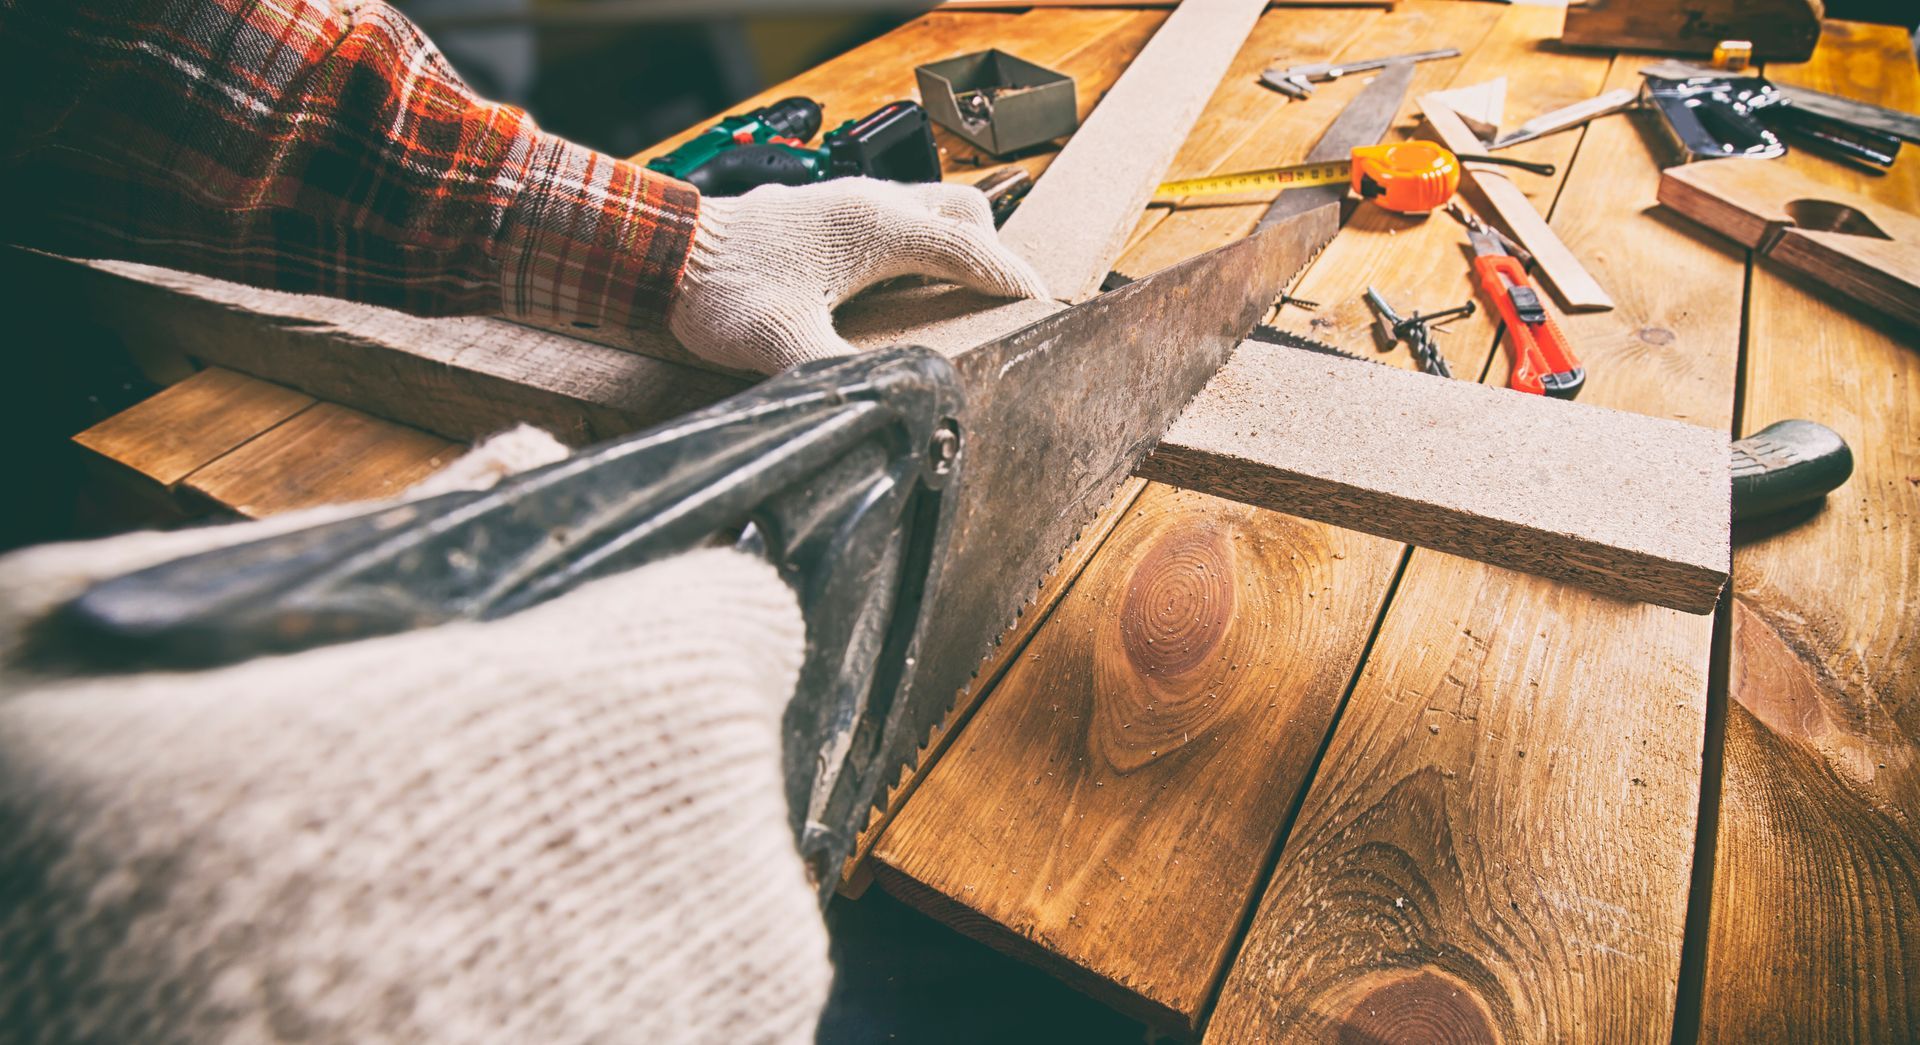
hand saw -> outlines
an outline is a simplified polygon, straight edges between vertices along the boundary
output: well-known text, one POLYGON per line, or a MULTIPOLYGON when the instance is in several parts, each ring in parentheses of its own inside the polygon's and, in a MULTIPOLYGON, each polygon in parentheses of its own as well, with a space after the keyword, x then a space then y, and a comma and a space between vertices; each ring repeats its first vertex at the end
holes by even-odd
POLYGON ((60 621, 67 648, 88 664, 210 664, 456 621, 497 619, 563 594, 585 582, 718 541, 769 559, 794 589, 807 622, 808 651, 783 723, 785 785, 796 843, 825 903, 868 817, 1066 548, 1338 226, 1336 207, 1305 213, 948 358, 907 347, 797 367, 709 408, 505 480, 488 491, 449 493, 151 567, 100 583, 69 604, 60 621))

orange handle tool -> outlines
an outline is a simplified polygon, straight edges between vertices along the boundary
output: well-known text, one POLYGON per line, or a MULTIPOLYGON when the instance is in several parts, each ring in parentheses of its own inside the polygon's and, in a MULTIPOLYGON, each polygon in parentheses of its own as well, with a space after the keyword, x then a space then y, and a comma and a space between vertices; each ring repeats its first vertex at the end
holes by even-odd
POLYGON ((1387 209, 1402 213, 1425 213, 1443 205, 1454 195, 1460 179, 1460 163, 1453 153, 1432 142, 1413 140, 1355 148, 1352 153, 1351 187, 1359 196, 1387 209))
POLYGON ((1475 270, 1485 291, 1492 297, 1504 321, 1513 363, 1508 386, 1516 390, 1571 399, 1584 383, 1585 372, 1553 318, 1546 311, 1519 260, 1507 254, 1480 255, 1474 259, 1475 270))

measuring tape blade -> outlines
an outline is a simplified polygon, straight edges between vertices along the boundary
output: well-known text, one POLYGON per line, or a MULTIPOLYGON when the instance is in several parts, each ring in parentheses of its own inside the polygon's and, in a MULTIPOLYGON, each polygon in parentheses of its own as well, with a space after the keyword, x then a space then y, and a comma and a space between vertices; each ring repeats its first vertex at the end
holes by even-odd
POLYGON ((1305 164, 1163 182, 1155 191, 1154 199, 1164 201, 1188 196, 1267 192, 1290 188, 1343 183, 1351 180, 1351 161, 1335 161, 1326 163, 1305 164))

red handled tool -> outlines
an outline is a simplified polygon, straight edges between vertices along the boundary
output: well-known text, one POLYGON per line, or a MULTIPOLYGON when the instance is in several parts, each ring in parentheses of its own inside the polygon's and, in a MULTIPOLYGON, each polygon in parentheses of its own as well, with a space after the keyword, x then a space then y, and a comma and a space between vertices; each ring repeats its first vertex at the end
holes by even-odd
POLYGON ((1483 288, 1493 300, 1504 321, 1513 362, 1508 386, 1519 391, 1569 399, 1575 396, 1584 383, 1585 371, 1532 285, 1521 262, 1509 253, 1497 235, 1484 224, 1476 221, 1469 226, 1469 237, 1475 255, 1474 268, 1483 288))

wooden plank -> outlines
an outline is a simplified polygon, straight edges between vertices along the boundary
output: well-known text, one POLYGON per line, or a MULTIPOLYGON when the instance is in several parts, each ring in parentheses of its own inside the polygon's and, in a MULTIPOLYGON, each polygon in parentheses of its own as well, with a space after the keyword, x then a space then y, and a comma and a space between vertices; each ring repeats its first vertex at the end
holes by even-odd
POLYGON ((164 487, 170 487, 192 472, 314 404, 313 397, 219 368, 207 368, 74 436, 74 442, 164 487))
POLYGON ((1247 341, 1171 429, 1138 473, 1153 479, 1587 587, 1603 594, 1710 614, 1727 579, 1730 521, 1728 440, 1724 431, 1247 341))
MULTIPOLYGON (((1595 596, 1562 585, 1423 550, 1414 552, 1291 833, 1208 1028, 1208 1041, 1391 1040, 1418 1034, 1462 1040, 1670 1041, 1697 813, 1711 638, 1710 619, 1595 596)), ((1591 366, 1585 401, 1721 427, 1731 419, 1740 325, 1741 256, 1648 213, 1659 171, 1640 128, 1623 119, 1590 125, 1552 216, 1569 245, 1588 251, 1622 302, 1615 312, 1564 317, 1562 326, 1591 366)), ((1616 60, 1606 86, 1637 82, 1638 57, 1616 60)))
POLYGON ((456 459, 462 444, 392 424, 337 404, 319 403, 185 477, 184 489, 251 518, 325 504, 392 497, 456 459))
MULTIPOLYGON (((875 851, 881 885, 968 933, 1028 959, 1157 1025, 1189 1034, 1203 1013, 1269 857, 1400 563, 1400 545, 1155 484, 927 779, 875 851), (1155 653, 1162 637, 1170 654, 1201 650, 1190 669, 1127 659, 1126 641, 1155 653), (1148 591, 1166 593, 1167 605, 1141 600, 1148 591), (1148 735, 1171 742, 1121 746, 1148 735)), ((1455 44, 1471 54, 1495 25, 1539 23, 1503 43, 1493 61, 1523 65, 1551 23, 1529 10, 1410 1, 1351 36, 1350 54, 1455 44)), ((1265 205, 1177 210, 1122 258, 1122 271, 1151 269, 1251 229, 1265 205)), ((1228 160, 1251 166, 1299 157, 1358 84, 1332 84, 1329 97, 1281 107, 1228 160)), ((1395 253, 1349 234, 1337 238, 1312 271, 1338 269, 1342 258, 1395 253)), ((1398 222, 1377 232, 1380 241, 1417 239, 1416 227, 1441 237, 1444 225, 1398 222)), ((1437 86, 1456 70, 1435 62, 1419 72, 1437 86)), ((1267 15, 1285 25, 1307 14, 1267 15)))
MULTIPOLYGON (((1712 858, 1700 1034, 1702 1041, 1910 1041, 1920 1021, 1920 643, 1912 624, 1920 615, 1920 440, 1920 333, 1888 322, 1772 263, 1760 262, 1752 273, 1743 432, 1785 417, 1813 417, 1841 432, 1854 449, 1855 475, 1818 510, 1757 529, 1735 550, 1722 780, 1712 858)), ((1920 78, 1905 31, 1830 21, 1812 61, 1802 66, 1769 65, 1768 77, 1909 111, 1920 111, 1920 78)), ((1920 211, 1920 157, 1906 155, 1884 179, 1866 176, 1798 151, 1774 163, 1906 211, 1920 211)))
POLYGON ((426 319, 342 301, 262 290, 167 270, 118 262, 80 264, 40 255, 28 260, 49 279, 77 282, 90 317, 134 344, 178 350, 212 363, 466 442, 523 422, 537 424, 574 446, 587 444, 685 413, 746 387, 744 379, 687 367, 498 320, 478 318, 426 319))
MULTIPOLYGON (((1507 175, 1494 165, 1463 163, 1463 188, 1478 195, 1475 202, 1535 257, 1534 266, 1566 309, 1573 310, 1604 310, 1614 307, 1613 300, 1507 175)), ((1484 146, 1459 117, 1437 99, 1428 96, 1421 99, 1423 113, 1438 140, 1457 155, 1484 151, 1484 146)))
POLYGON ((1762 253, 1806 277, 1881 310, 1906 323, 1920 325, 1920 217, 1780 165, 1724 159, 1672 168, 1663 173, 1658 201, 1689 218, 1762 253))
POLYGON ((1185 0, 1134 60, 1001 230, 1002 243, 1033 264, 1056 299, 1079 301, 1094 295, 1124 247, 1148 200, 1253 26, 1263 6, 1258 0, 1185 0))

